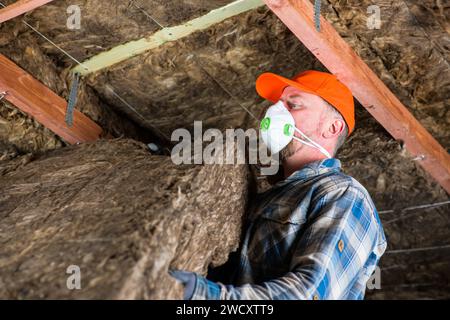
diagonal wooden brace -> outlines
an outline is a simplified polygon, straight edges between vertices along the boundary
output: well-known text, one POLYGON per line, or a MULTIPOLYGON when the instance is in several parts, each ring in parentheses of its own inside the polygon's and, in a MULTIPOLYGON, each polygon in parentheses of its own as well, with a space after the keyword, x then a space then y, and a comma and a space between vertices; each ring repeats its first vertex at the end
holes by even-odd
POLYGON ((7 6, 4 8, 0 9, 0 23, 2 23, 23 14, 29 11, 33 10, 50 2, 54 0, 19 0, 12 4, 7 6))
POLYGON ((82 113, 75 110, 73 117, 73 126, 69 127, 65 122, 65 116, 67 105, 66 101, 23 70, 14 63, 4 56, 0 54, 0 93, 4 92, 3 99, 5 99, 32 117, 66 141, 71 144, 97 140, 102 135, 102 128, 82 113))

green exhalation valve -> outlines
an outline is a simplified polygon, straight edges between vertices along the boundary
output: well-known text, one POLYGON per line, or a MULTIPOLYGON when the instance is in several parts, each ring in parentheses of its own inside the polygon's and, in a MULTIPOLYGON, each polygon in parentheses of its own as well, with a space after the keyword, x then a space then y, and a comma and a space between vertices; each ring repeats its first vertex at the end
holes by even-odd
POLYGON ((285 124, 284 128, 284 132, 283 133, 287 136, 291 136, 293 132, 293 126, 290 124, 285 124))
POLYGON ((267 131, 269 129, 270 125, 270 118, 267 117, 265 118, 261 121, 260 128, 263 131, 267 131))

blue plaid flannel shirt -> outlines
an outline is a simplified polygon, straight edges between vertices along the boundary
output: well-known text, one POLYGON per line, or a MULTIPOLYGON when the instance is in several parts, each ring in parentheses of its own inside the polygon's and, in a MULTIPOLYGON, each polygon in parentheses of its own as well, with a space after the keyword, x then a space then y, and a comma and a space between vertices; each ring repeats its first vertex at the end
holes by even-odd
POLYGON ((233 285, 225 285, 219 282, 213 282, 196 274, 196 283, 192 299, 217 299, 230 300, 263 299, 364 299, 366 285, 387 245, 385 235, 375 207, 366 189, 357 181, 341 172, 340 160, 335 159, 327 159, 308 164, 264 193, 259 194, 255 206, 249 215, 249 223, 239 251, 239 260, 233 285))

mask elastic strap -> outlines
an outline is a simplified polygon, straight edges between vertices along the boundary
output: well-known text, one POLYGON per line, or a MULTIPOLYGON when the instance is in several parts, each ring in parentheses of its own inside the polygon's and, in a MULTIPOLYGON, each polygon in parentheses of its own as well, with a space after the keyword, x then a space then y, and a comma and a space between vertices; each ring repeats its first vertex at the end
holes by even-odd
POLYGON ((327 158, 332 158, 328 151, 324 148, 305 135, 303 132, 298 129, 299 128, 294 127, 296 131, 300 133, 305 139, 309 141, 309 142, 303 140, 298 138, 298 137, 293 136, 294 139, 309 146, 317 149, 327 156, 327 158))
POLYGON ((317 146, 314 145, 306 141, 294 136, 293 139, 298 141, 301 142, 301 143, 317 149, 317 146))

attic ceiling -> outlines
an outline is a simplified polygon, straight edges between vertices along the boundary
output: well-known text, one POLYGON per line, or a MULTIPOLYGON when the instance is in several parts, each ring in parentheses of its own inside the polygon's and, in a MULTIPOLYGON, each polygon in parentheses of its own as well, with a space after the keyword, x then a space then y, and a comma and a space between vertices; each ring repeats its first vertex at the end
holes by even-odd
MULTIPOLYGON (((266 104, 254 91, 255 78, 262 72, 269 71, 289 76, 306 69, 326 70, 270 10, 263 6, 224 21, 174 42, 168 42, 154 49, 83 78, 76 107, 113 135, 129 137, 148 142, 161 136, 169 137, 175 128, 192 128, 194 120, 203 120, 203 128, 253 128, 258 124, 244 111, 243 106, 260 117, 266 104), (123 100, 111 93, 111 87, 123 100)), ((322 0, 322 14, 445 149, 450 149, 450 34, 450 5, 441 1, 395 0, 322 0), (383 24, 379 30, 366 28, 368 5, 379 5, 383 24)), ((71 80, 70 71, 76 64, 20 21, 24 19, 79 61, 84 61, 100 53, 127 42, 151 36, 163 26, 174 26, 191 20, 232 2, 228 0, 156 0, 140 1, 56 0, 38 9, 0 25, 0 53, 5 55, 61 96, 67 98, 71 80), (81 30, 69 30, 66 26, 68 6, 76 4, 81 8, 81 30)), ((450 225, 449 206, 407 211, 408 219, 403 219, 402 208, 428 203, 447 201, 449 196, 417 164, 407 153, 362 107, 358 105, 356 129, 339 155, 345 171, 360 181, 370 192, 381 214, 391 250, 438 247, 449 245, 448 232, 450 225)), ((415 298, 450 297, 450 247, 437 250, 386 253, 382 261, 382 290, 368 291, 368 298, 408 297, 415 298)), ((64 142, 2 100, 0 107, 0 142, 13 145, 20 153, 39 152, 64 146, 64 142)), ((1 0, 5 5, 15 2, 1 0)))

